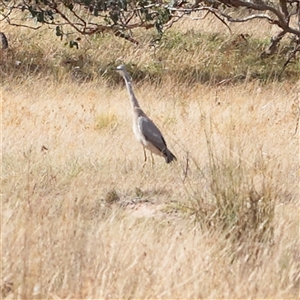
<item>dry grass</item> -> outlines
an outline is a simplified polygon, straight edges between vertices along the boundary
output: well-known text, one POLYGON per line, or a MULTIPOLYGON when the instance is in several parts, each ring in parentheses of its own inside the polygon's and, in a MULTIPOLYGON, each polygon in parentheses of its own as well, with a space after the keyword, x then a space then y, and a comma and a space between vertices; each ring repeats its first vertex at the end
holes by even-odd
POLYGON ((80 36, 79 49, 74 48, 70 49, 68 45, 71 40, 78 38, 75 33, 61 41, 55 34, 55 29, 44 28, 38 31, 30 31, 26 28, 12 28, 4 25, 2 30, 7 33, 8 39, 11 47, 8 51, 0 52, 0 79, 5 80, 9 78, 23 80, 34 77, 47 77, 60 81, 71 79, 78 82, 89 82, 104 78, 108 83, 114 85, 123 81, 113 70, 117 63, 124 61, 131 66, 133 77, 136 81, 147 81, 158 84, 169 81, 192 85, 199 83, 216 84, 224 81, 232 83, 238 83, 255 80, 265 83, 276 81, 288 80, 295 83, 299 79, 300 65, 300 60, 294 60, 283 70, 283 66, 287 59, 291 44, 291 40, 287 37, 283 39, 277 54, 264 59, 259 58, 270 42, 270 33, 275 27, 262 21, 255 21, 245 25, 232 24, 232 35, 221 22, 216 22, 215 18, 208 18, 204 21, 196 22, 186 18, 166 32, 160 41, 154 29, 149 31, 139 30, 135 32, 135 37, 140 43, 137 47, 120 38, 105 34, 96 35, 89 38, 80 36))
MULTIPOLYGON (((177 80, 171 77, 161 85, 151 85, 147 82, 140 82, 136 87, 136 94, 143 108, 161 128, 171 149, 178 158, 178 164, 166 165, 162 158, 155 157, 155 165, 147 164, 142 170, 143 154, 141 146, 137 144, 131 131, 130 105, 123 85, 112 88, 101 78, 81 85, 62 76, 61 82, 39 75, 3 83, 1 91, 2 107, 2 296, 7 299, 160 298, 299 298, 299 214, 298 207, 299 155, 298 133, 294 134, 298 117, 299 86, 288 82, 270 84, 265 87, 256 81, 221 87, 210 87, 200 84, 179 86, 177 80), (276 209, 272 223, 274 234, 270 240, 260 241, 251 236, 238 241, 228 236, 228 228, 203 222, 199 218, 201 205, 209 211, 217 193, 212 194, 216 189, 212 179, 218 179, 217 192, 234 187, 236 200, 240 202, 249 182, 260 193, 263 181, 268 197, 276 209), (210 158, 215 157, 217 175, 212 176, 210 158)), ((129 54, 129 61, 136 59, 133 50, 129 54)), ((110 44, 107 51, 112 53, 114 45, 110 44)), ((146 56, 141 55, 141 61, 146 60, 146 56)))

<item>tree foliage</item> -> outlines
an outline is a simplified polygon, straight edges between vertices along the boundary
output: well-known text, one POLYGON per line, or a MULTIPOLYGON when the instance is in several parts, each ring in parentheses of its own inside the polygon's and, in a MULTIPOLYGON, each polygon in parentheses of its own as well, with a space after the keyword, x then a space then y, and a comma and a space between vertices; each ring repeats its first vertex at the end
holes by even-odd
POLYGON ((109 32, 134 43, 138 43, 134 36, 134 28, 155 28, 161 35, 176 22, 184 17, 190 17, 197 13, 193 19, 198 20, 205 18, 208 14, 212 14, 230 30, 230 24, 234 22, 249 22, 255 19, 263 19, 279 28, 277 35, 270 37, 269 47, 262 53, 262 57, 274 54, 278 45, 284 36, 290 36, 292 45, 287 62, 293 59, 300 50, 300 0, 279 0, 279 2, 270 2, 270 0, 197 0, 193 1, 181 0, 171 0, 167 1, 159 0, 0 0, 0 9, 1 21, 6 21, 11 25, 28 27, 37 29, 46 24, 56 27, 56 35, 62 38, 70 32, 70 26, 75 32, 85 35, 91 35, 101 32, 109 32), (29 26, 28 19, 35 21, 29 26), (16 11, 21 11, 21 16, 15 13, 16 11))

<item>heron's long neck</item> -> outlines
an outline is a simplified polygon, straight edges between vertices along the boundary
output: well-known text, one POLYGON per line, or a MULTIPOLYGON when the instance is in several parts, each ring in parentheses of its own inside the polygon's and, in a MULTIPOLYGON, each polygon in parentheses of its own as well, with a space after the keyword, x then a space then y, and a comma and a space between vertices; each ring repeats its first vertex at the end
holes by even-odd
POLYGON ((125 77, 125 81, 128 93, 129 93, 131 103, 133 108, 136 108, 134 107, 140 108, 137 98, 135 96, 132 86, 131 79, 127 77, 125 77))

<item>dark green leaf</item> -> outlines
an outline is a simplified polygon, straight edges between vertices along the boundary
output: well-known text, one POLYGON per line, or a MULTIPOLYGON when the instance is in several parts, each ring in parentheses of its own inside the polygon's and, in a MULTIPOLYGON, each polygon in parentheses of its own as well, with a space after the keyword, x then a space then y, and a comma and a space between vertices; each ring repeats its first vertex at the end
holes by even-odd
POLYGON ((71 40, 69 44, 70 48, 73 48, 75 46, 78 50, 79 47, 78 42, 73 40, 72 41, 71 40))
POLYGON ((62 36, 63 34, 62 30, 61 30, 60 26, 56 26, 56 36, 62 36))
POLYGON ((115 25, 118 21, 119 19, 119 11, 112 11, 109 13, 110 15, 111 20, 114 22, 115 25))
POLYGON ((71 2, 66 6, 72 11, 73 10, 74 6, 72 2, 71 2))
POLYGON ((45 20, 44 16, 45 18, 44 13, 43 11, 41 12, 37 12, 36 16, 37 22, 44 23, 45 21, 45 20))

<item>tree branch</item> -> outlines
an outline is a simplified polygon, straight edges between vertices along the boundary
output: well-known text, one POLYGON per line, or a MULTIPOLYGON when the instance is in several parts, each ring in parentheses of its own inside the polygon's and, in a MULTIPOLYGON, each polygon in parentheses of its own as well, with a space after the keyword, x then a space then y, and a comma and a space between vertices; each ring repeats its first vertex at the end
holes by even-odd
POLYGON ((295 47, 295 48, 290 54, 286 62, 284 63, 283 68, 281 74, 282 74, 289 63, 291 63, 291 60, 296 58, 297 51, 298 52, 300 52, 300 44, 297 44, 299 45, 295 47))
POLYGON ((268 47, 261 55, 262 58, 266 58, 267 57, 274 54, 276 52, 277 48, 278 45, 281 40, 286 33, 286 31, 281 31, 276 35, 272 37, 271 38, 271 43, 268 47))

